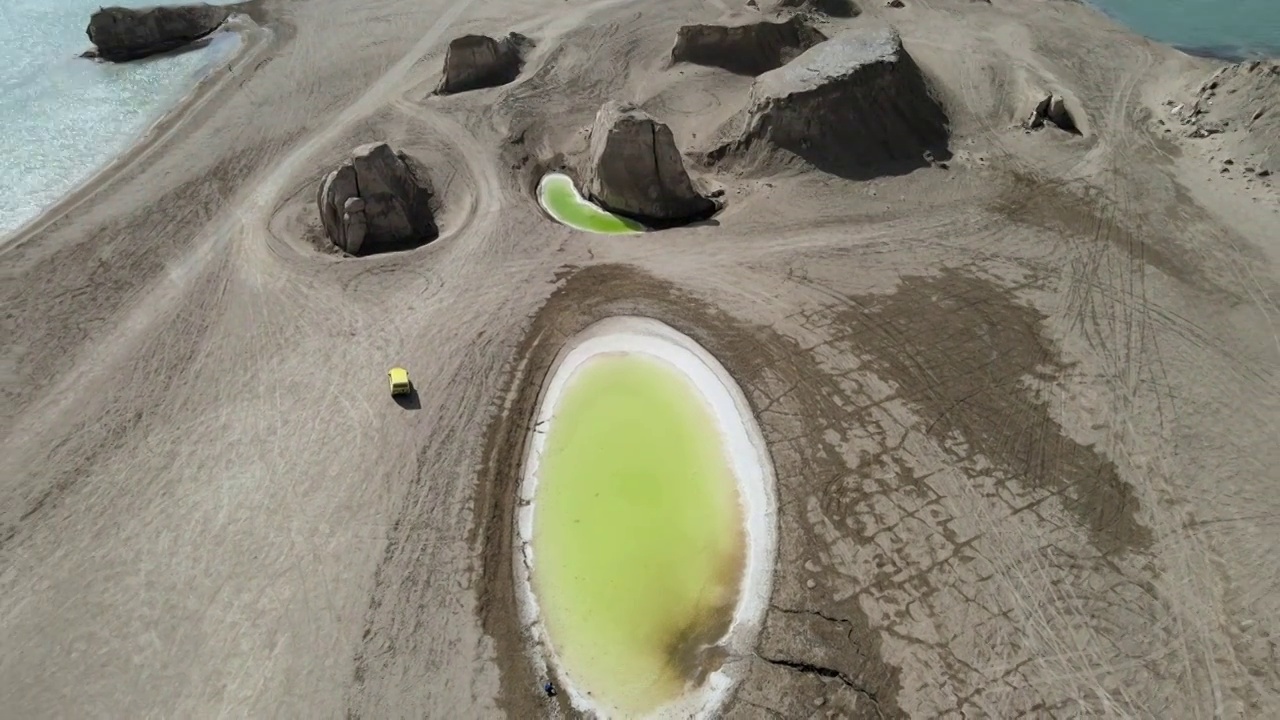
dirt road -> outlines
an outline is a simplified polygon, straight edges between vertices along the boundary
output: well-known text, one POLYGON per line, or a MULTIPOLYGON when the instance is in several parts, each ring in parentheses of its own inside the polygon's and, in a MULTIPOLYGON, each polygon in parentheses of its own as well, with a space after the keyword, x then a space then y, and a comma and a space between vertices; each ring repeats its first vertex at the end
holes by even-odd
POLYGON ((0 470, 0 705, 16 717, 537 717, 569 714, 540 695, 513 610, 510 530, 520 447, 540 377, 563 338, 615 312, 653 316, 700 340, 735 374, 756 409, 779 476, 780 554, 771 613, 727 717, 1280 717, 1280 442, 1275 189, 1218 176, 1153 121, 1168 83, 1212 72, 1212 65, 1133 38, 1074 3, 916 1, 901 11, 877 7, 832 27, 890 19, 939 91, 954 123, 950 165, 862 183, 806 172, 757 179, 699 170, 702 181, 726 190, 727 209, 710 223, 636 238, 592 238, 549 223, 530 195, 540 171, 582 150, 591 116, 610 97, 640 101, 691 150, 740 106, 751 79, 663 63, 679 24, 755 15, 705 3, 566 2, 478 3, 316 0, 262 5, 277 40, 259 66, 236 68, 164 137, 0 248, 5 335, 0 470), (384 139, 425 161, 444 202, 439 241, 408 252, 350 260, 319 251, 314 184, 353 145, 384 139), (504 88, 433 97, 445 43, 458 34, 515 30, 538 42, 519 81, 504 88), (1083 137, 1015 128, 1028 87, 1066 88, 1088 113, 1083 137), (421 405, 404 409, 387 396, 385 370, 408 367, 421 405))

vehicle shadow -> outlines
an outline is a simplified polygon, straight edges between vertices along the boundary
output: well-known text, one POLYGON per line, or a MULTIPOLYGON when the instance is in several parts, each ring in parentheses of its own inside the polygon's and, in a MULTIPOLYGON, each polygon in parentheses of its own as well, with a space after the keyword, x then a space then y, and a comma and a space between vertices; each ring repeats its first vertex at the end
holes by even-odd
POLYGON ((403 409, 408 410, 421 410, 421 405, 419 396, 416 386, 411 386, 409 393, 403 395, 393 396, 393 400, 403 409))

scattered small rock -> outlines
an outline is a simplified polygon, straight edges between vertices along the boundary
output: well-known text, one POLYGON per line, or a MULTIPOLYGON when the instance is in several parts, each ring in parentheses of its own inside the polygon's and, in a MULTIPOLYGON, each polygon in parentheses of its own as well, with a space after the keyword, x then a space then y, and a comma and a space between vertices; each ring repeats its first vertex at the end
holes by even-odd
POLYGON ((807 589, 814 589, 816 586, 816 581, 812 579, 808 579, 805 584, 807 589))
POLYGON ((901 0, 887 0, 886 6, 892 8, 901 8, 905 7, 905 3, 901 0))
POLYGON ((1187 137, 1198 138, 1204 138, 1223 133, 1226 128, 1220 122, 1210 121, 1203 121, 1195 124, 1187 133, 1187 137))

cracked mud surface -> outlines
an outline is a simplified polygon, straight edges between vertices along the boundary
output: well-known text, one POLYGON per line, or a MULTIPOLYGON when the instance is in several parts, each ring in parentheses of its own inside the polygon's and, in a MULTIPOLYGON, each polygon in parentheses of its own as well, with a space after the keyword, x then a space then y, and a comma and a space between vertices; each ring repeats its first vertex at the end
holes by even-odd
POLYGON ((955 128, 950 165, 862 183, 804 171, 761 180, 716 174, 727 207, 710 223, 627 239, 578 235, 543 218, 529 180, 585 149, 582 132, 604 100, 630 95, 690 148, 743 104, 750 82, 717 70, 662 69, 679 25, 723 20, 708 4, 311 2, 263 4, 283 39, 259 68, 238 68, 125 164, 1 246, 4 412, 0 422, 0 698, 15 717, 557 717, 573 713, 542 695, 514 611, 511 534, 520 449, 539 381, 561 341, 608 314, 651 315, 700 341, 734 374, 756 412, 778 475, 779 553, 772 603, 753 654, 734 658, 747 672, 724 718, 1280 717, 1280 492, 1280 380, 1274 215, 1242 201, 1223 211, 1176 143, 1151 135, 1149 86, 1205 73, 1206 64, 1131 39, 1082 6, 1011 0, 998 6, 933 0, 892 16, 912 54, 943 90, 955 128), (439 240, 408 252, 348 261, 315 252, 314 183, 352 146, 383 139, 428 164, 443 203, 439 240), (430 95, 450 37, 510 29, 538 42, 512 85, 442 98, 430 95), (1090 115, 1086 137, 1024 135, 1016 126, 1026 86, 1063 85, 1090 115), (385 370, 408 368, 422 408, 404 409, 387 397, 385 370))

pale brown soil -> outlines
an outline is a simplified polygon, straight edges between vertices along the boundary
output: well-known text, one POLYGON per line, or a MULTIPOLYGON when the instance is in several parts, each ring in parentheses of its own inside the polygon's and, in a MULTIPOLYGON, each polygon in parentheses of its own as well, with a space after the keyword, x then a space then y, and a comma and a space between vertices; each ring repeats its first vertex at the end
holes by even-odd
POLYGON ((143 146, 0 248, 3 352, 0 362, 0 714, 15 717, 545 717, 569 713, 541 696, 513 612, 510 532, 518 460, 538 381, 560 342, 592 321, 617 312, 655 316, 701 341, 735 374, 757 411, 779 476, 780 548, 771 611, 743 682, 724 717, 1280 717, 1280 399, 1275 192, 1269 184, 1222 177, 1187 140, 1153 122, 1172 89, 1193 86, 1215 66, 1132 37, 1076 3, 916 0, 900 11, 865 2, 863 17, 823 26, 825 33, 887 17, 938 89, 953 121, 952 162, 890 179, 855 183, 805 171, 752 180, 698 169, 701 183, 726 189, 727 209, 708 224, 637 238, 592 238, 549 224, 529 195, 539 171, 585 150, 584 130, 605 99, 636 100, 695 151, 740 108, 751 80, 712 69, 665 65, 680 24, 740 21, 758 11, 696 2, 487 2, 311 0, 262 4, 278 39, 266 54, 229 72, 143 146), (353 145, 383 139, 424 160, 443 203, 440 240, 414 251, 355 260, 318 251, 315 184, 353 145), (446 43, 459 34, 517 31, 538 42, 514 85, 447 97, 432 97, 446 43), (1081 137, 1015 127, 1039 92, 1063 93, 1083 111, 1081 137), (400 406, 388 396, 384 372, 393 364, 410 369, 418 401, 400 406))

